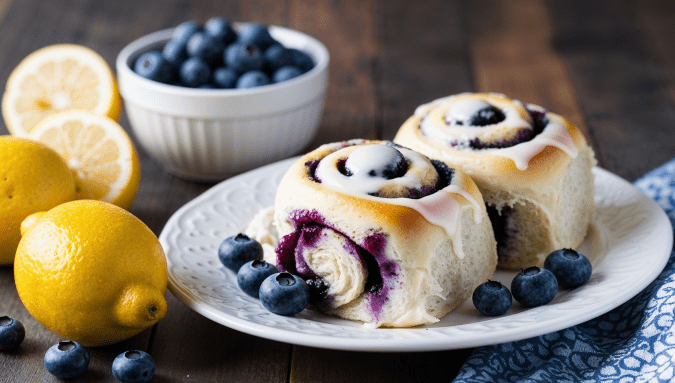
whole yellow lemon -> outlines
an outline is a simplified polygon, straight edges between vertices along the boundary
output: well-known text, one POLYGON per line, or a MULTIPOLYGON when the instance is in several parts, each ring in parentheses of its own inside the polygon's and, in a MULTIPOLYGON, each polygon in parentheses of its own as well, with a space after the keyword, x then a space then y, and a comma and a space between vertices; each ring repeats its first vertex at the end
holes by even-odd
POLYGON ((55 151, 40 143, 31 140, 9 136, 0 136, 0 265, 12 264, 20 237, 20 223, 29 215, 36 212, 48 210, 60 204, 75 199, 75 181, 72 172, 64 161, 55 151))
POLYGON ((156 236, 141 220, 125 210, 107 202, 90 200, 77 200, 60 205, 43 214, 32 215, 28 218, 30 225, 24 225, 24 233, 17 250, 14 266, 15 281, 18 293, 27 310, 44 326, 63 337, 79 342, 86 346, 99 346, 115 343, 130 337, 155 324, 165 316, 167 308, 165 298, 168 276, 165 254, 156 236))

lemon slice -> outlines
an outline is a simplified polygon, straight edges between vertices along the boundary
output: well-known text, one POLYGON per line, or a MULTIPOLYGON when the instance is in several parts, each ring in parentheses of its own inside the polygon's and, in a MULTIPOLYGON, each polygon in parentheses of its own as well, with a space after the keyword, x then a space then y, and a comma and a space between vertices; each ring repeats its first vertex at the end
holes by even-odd
POLYGON ((61 155, 76 176, 76 199, 93 199, 109 202, 128 210, 134 200, 140 180, 140 166, 136 151, 130 138, 121 126, 111 118, 84 111, 67 111, 47 118, 40 122, 31 130, 29 138, 43 143, 61 155))
POLYGON ((2 100, 2 113, 8 130, 14 135, 26 137, 37 123, 50 115, 72 109, 86 110, 115 119, 119 117, 121 101, 114 75, 105 60, 93 50, 82 46, 70 44, 59 44, 45 47, 32 53, 22 60, 9 76, 2 100))

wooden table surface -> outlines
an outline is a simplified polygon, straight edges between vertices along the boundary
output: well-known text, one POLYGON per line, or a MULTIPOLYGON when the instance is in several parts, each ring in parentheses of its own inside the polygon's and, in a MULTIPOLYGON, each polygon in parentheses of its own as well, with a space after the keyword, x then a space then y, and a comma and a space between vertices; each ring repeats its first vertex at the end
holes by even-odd
MULTIPOLYGON (((0 0, 0 85, 2 89, 10 72, 26 55, 43 46, 58 43, 78 43, 94 49, 113 67, 116 55, 125 45, 144 34, 174 26, 189 19, 201 22, 213 16, 285 26, 309 33, 324 42, 331 54, 330 83, 319 134, 307 150, 327 142, 360 137, 390 139, 416 106, 438 97, 468 91, 493 91, 539 105, 565 116, 580 127, 595 150, 600 166, 631 181, 675 156, 675 2, 637 1, 577 1, 501 0, 488 1, 282 0, 177 1, 99 0, 0 0)), ((411 353, 361 353, 308 348, 252 337, 215 323, 199 315, 167 292, 168 314, 159 324, 124 342, 110 346, 89 349, 91 360, 89 370, 75 382, 112 382, 111 365, 115 356, 128 349, 148 350, 158 366, 153 382, 420 382, 452 380, 472 349, 411 353)), ((14 316, 26 325, 26 339, 17 351, 0 352, 0 382, 57 382, 41 364, 46 349, 61 340, 30 317, 17 296, 11 267, 0 267, 0 315, 14 316)), ((131 211, 158 235, 176 210, 214 185, 189 182, 168 175, 141 150, 142 182, 131 211)), ((123 112, 120 122, 127 130, 130 124, 123 112)), ((0 134, 8 134, 3 122, 0 134)))

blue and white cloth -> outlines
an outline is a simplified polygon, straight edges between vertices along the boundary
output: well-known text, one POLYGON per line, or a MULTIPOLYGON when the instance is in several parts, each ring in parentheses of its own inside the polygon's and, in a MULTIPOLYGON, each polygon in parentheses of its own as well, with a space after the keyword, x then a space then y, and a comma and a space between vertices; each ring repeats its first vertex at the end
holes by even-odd
MULTIPOLYGON (((570 328, 529 339, 477 348, 461 369, 455 383, 493 382, 675 382, 675 250, 664 269, 657 279, 630 301, 597 318, 570 328)), ((648 173, 636 182, 636 186, 662 207, 675 227, 675 159, 648 173)))

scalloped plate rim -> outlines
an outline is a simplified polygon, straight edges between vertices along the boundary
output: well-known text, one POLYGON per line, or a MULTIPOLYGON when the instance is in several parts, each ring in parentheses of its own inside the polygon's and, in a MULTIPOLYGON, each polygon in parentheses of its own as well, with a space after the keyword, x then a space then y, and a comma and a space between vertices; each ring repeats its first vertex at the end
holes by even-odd
MULTIPOLYGON (((300 328, 315 324, 312 318, 321 319, 320 327, 331 327, 349 333, 354 331, 353 337, 344 337, 315 334, 279 328, 272 325, 259 323, 230 314, 213 305, 195 298, 195 291, 180 285, 179 280, 173 272, 174 261, 178 251, 171 247, 168 237, 180 229, 181 218, 199 212, 201 204, 208 204, 225 189, 238 182, 249 180, 260 180, 267 177, 281 175, 298 157, 293 157, 246 172, 215 185, 177 210, 170 218, 159 236, 160 241, 166 253, 169 267, 169 290, 181 301, 196 312, 220 324, 245 333, 267 339, 298 345, 321 348, 354 351, 385 352, 435 351, 468 348, 519 340, 541 335, 573 326, 608 312, 629 300, 651 283, 660 273, 667 261, 672 250, 673 238, 672 226, 664 211, 649 198, 627 181, 608 171, 598 167, 593 168, 597 186, 599 180, 626 195, 630 193, 633 202, 648 210, 651 219, 641 224, 651 226, 649 251, 653 254, 651 267, 645 267, 646 273, 619 294, 611 294, 608 300, 576 312, 576 316, 572 320, 569 315, 531 323, 532 327, 527 329, 506 326, 497 330, 485 329, 485 325, 532 317, 543 314, 559 305, 564 309, 587 291, 586 285, 574 290, 565 292, 563 301, 547 305, 525 310, 506 316, 494 318, 482 318, 475 323, 439 327, 427 326, 403 329, 392 329, 388 328, 368 329, 353 322, 306 310, 300 316, 289 318, 267 313, 271 321, 278 320, 289 321, 300 328), (364 340, 355 335, 365 331, 385 336, 364 340)), ((610 270, 614 267, 607 262, 615 248, 610 248, 606 257, 597 266, 610 270)), ((258 304, 255 300, 244 295, 241 304, 248 305, 258 304)), ((237 283, 230 275, 224 283, 237 283)), ((237 227, 243 226, 243 222, 238 222, 237 227)))

